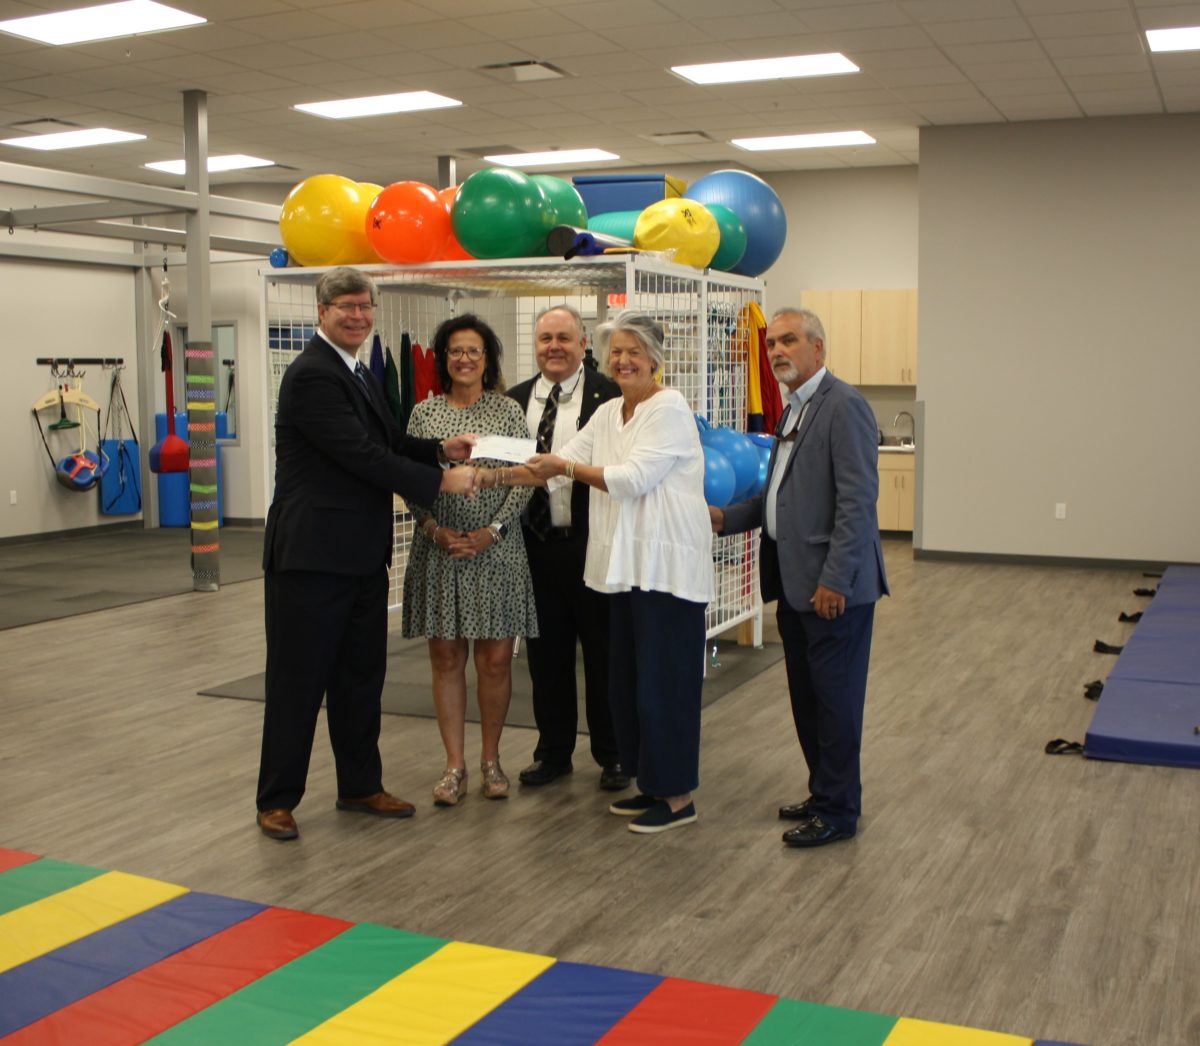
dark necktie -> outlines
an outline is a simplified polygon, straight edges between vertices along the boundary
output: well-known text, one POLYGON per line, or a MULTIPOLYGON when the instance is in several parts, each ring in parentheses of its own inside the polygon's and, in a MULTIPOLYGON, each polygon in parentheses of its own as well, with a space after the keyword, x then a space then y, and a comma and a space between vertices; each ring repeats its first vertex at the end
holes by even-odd
POLYGON ((356 362, 354 373, 364 395, 371 402, 368 372, 364 365, 360 362, 356 362))
MULTIPOLYGON (((547 398, 537 430, 536 449, 539 454, 551 453, 553 437, 559 401, 561 393, 561 384, 555 384, 547 398)), ((529 504, 527 517, 530 528, 538 540, 545 540, 552 526, 548 494, 545 488, 534 488, 529 504)))

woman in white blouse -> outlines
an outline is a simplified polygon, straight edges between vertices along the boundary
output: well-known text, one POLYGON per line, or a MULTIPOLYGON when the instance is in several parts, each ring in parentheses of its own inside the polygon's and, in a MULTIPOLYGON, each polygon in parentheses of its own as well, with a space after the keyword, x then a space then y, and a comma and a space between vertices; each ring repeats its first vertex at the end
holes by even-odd
POLYGON ((578 480, 592 487, 584 581, 591 589, 608 594, 611 609, 609 695, 622 765, 636 769, 639 795, 612 803, 610 813, 633 818, 628 827, 637 833, 656 833, 696 821, 692 792, 698 785, 700 711, 705 635, 705 607, 712 597, 711 529, 703 489, 703 455, 691 409, 681 394, 658 383, 664 360, 663 329, 651 316, 627 309, 597 330, 601 356, 623 395, 600 406, 589 422, 557 455, 537 455, 526 465, 480 473, 481 485, 560 484, 578 480))

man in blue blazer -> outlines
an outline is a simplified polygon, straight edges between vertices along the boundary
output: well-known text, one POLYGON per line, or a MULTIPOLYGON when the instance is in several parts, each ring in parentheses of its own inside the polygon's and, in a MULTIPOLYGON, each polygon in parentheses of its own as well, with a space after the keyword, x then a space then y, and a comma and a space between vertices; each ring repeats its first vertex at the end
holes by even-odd
MULTIPOLYGON (((600 788, 614 792, 628 787, 630 778, 620 764, 608 698, 608 598, 587 588, 582 581, 588 536, 589 487, 577 481, 554 495, 536 490, 522 521, 536 604, 540 637, 527 640, 534 715, 539 733, 533 762, 519 773, 522 784, 539 787, 571 772, 578 727, 576 668, 576 641, 584 652, 585 710, 592 756, 601 768, 600 788)), ((531 437, 546 429, 550 451, 558 452, 589 420, 600 404, 619 395, 618 385, 585 363, 586 338, 580 313, 567 304, 545 308, 535 319, 534 344, 538 375, 511 388, 508 394, 524 408, 531 437), (549 400, 554 399, 553 424, 545 422, 549 400)))
POLYGON ((257 822, 263 834, 282 841, 298 837, 293 811, 303 796, 319 708, 325 698, 330 739, 335 758, 339 809, 393 818, 411 817, 414 807, 384 791, 379 747, 381 693, 386 667, 388 576, 393 546, 393 493, 427 507, 440 491, 471 493, 473 468, 440 469, 439 463, 468 458, 474 437, 463 435, 441 442, 407 438, 389 411, 382 388, 355 357, 373 329, 378 290, 368 275, 344 266, 323 274, 317 284, 319 331, 287 369, 281 381, 275 425, 275 487, 265 532, 266 699, 257 800, 257 822))
POLYGON ((778 626, 783 642, 794 723, 809 770, 809 798, 780 808, 779 817, 798 822, 782 836, 788 846, 813 847, 853 837, 861 811, 860 747, 875 601, 888 592, 876 513, 878 428, 871 408, 858 391, 825 370, 825 329, 812 311, 788 307, 775 312, 766 331, 766 347, 774 374, 789 389, 788 404, 778 430, 765 489, 753 499, 711 512, 717 533, 736 533, 762 525, 761 586, 763 601, 778 600, 778 626))

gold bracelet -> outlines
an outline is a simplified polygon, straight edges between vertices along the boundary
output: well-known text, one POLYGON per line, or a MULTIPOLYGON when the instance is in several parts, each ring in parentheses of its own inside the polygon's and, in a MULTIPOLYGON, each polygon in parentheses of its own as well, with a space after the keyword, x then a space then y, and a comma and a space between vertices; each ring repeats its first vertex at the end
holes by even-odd
POLYGON ((574 460, 568 459, 565 464, 564 468, 564 472, 567 478, 574 480, 576 462, 574 460))

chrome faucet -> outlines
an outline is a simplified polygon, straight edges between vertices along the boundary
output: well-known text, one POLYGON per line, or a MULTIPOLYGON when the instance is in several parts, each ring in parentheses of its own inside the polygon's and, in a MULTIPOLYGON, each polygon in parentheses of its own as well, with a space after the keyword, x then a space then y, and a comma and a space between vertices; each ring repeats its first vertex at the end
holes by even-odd
POLYGON ((915 419, 910 412, 905 410, 898 413, 893 421, 893 429, 897 427, 901 418, 907 417, 910 422, 910 435, 907 439, 900 437, 900 446, 915 446, 915 419))

